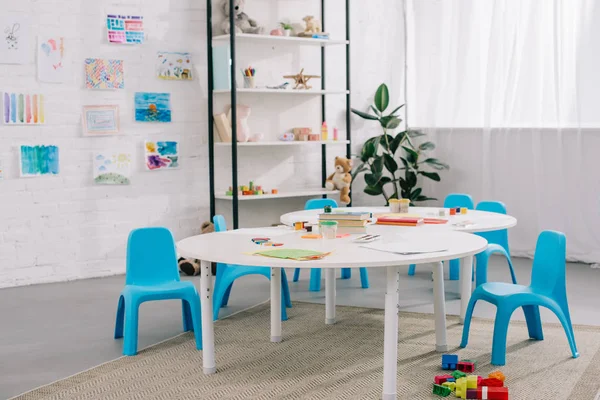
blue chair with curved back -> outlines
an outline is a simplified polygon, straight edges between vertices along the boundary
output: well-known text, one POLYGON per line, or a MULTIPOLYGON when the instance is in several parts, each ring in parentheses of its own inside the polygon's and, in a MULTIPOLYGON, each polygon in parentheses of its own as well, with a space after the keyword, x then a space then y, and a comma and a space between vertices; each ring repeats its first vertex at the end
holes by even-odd
MULTIPOLYGON (((508 240, 508 229, 478 233, 476 234, 488 240, 488 246, 486 250, 476 255, 476 287, 487 282, 487 274, 489 257, 493 254, 502 254, 507 260, 513 284, 517 283, 510 255, 508 240)), ((503 202, 495 201, 483 201, 477 204, 476 210, 483 211, 507 214, 506 207, 503 202)))
MULTIPOLYGON (((446 208, 459 208, 457 207, 466 208, 472 210, 474 209, 474 204, 473 200, 471 196, 467 194, 460 194, 456 193, 454 194, 449 194, 445 199, 443 207, 446 208)), ((454 260, 450 260, 449 265, 449 280, 458 280, 460 271, 460 260, 456 259, 454 260)), ((416 266, 413 264, 409 266, 408 275, 414 275, 416 266)))
MULTIPOLYGON (((228 264, 218 263, 213 296, 213 318, 217 321, 220 309, 228 304, 229 298, 234 281, 242 276, 259 274, 264 276, 270 280, 271 276, 271 271, 270 267, 261 267, 241 266, 228 264)), ((287 315, 286 308, 292 307, 287 277, 284 269, 282 269, 282 309, 281 313, 283 321, 287 320, 287 315)), ((227 231, 225 219, 222 215, 215 215, 213 221, 216 232, 223 232, 227 231)))
POLYGON ((543 332, 539 309, 540 306, 547 308, 555 314, 563 326, 569 343, 573 358, 577 358, 579 354, 577 350, 568 305, 566 287, 566 238, 563 233, 552 231, 544 231, 538 237, 532 270, 530 286, 526 286, 500 282, 493 282, 485 283, 477 287, 471 297, 466 313, 461 344, 463 348, 467 346, 472 314, 477 301, 483 300, 496 305, 497 309, 494 328, 491 360, 491 364, 498 365, 505 365, 506 357, 506 341, 508 328, 511 316, 515 309, 522 307, 524 312, 530 338, 543 341, 543 332))
MULTIPOLYGON (((314 199, 308 200, 305 204, 305 210, 325 209, 323 208, 330 205, 333 209, 339 207, 336 201, 332 199, 324 198, 326 199, 314 199)), ((321 269, 313 268, 311 270, 310 283, 309 287, 310 291, 321 291, 321 269)), ((368 272, 366 268, 360 268, 361 288, 369 288, 368 272)), ((351 268, 342 268, 341 273, 341 279, 351 279, 351 268)), ((296 268, 294 272, 293 282, 299 281, 300 269, 296 268)))
POLYGON ((201 315, 199 295, 193 283, 180 280, 174 239, 168 228, 158 227, 136 229, 131 232, 128 239, 127 252, 125 287, 119 296, 114 338, 124 338, 123 355, 132 356, 137 353, 138 337, 138 324, 139 306, 144 302, 149 301, 178 299, 182 301, 183 329, 187 331, 193 330, 195 334, 196 346, 198 350, 202 349, 201 315))

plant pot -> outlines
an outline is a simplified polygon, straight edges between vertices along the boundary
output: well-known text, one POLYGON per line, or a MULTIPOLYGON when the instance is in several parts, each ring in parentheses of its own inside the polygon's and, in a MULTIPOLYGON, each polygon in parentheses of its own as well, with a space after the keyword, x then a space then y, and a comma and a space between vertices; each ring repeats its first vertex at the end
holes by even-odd
POLYGON ((284 32, 284 36, 286 37, 290 37, 291 35, 292 30, 290 29, 285 29, 284 32))

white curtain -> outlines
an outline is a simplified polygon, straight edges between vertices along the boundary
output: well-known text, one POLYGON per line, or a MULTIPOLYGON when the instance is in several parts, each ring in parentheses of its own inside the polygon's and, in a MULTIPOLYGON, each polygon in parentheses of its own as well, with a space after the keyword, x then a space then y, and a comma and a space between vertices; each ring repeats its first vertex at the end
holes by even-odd
POLYGON ((499 200, 507 204, 508 213, 518 218, 518 226, 508 231, 513 255, 533 256, 537 236, 542 230, 551 229, 564 232, 567 236, 569 260, 600 264, 600 186, 597 160, 600 150, 600 1, 589 0, 406 0, 408 35, 407 61, 408 65, 407 82, 408 126, 423 129, 438 146, 436 156, 451 165, 451 170, 444 174, 441 183, 426 185, 427 192, 441 199, 450 192, 470 193, 476 200, 499 200))

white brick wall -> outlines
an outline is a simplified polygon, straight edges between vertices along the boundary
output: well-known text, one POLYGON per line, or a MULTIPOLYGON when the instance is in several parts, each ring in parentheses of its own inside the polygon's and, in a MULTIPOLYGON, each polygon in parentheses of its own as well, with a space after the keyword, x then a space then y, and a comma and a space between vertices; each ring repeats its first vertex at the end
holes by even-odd
MULTIPOLYGON (((36 65, 0 65, 0 90, 40 91, 47 96, 47 122, 45 126, 23 127, 0 126, 0 155, 5 171, 4 180, 0 182, 0 288, 13 286, 111 275, 124 272, 126 239, 130 230, 140 226, 162 225, 172 229, 177 239, 197 233, 201 222, 208 218, 208 170, 207 153, 205 0, 0 0, 0 13, 15 12, 29 14, 33 39, 39 34, 58 34, 66 38, 72 64, 72 80, 64 84, 38 83, 36 65), (92 152, 115 148, 134 152, 135 166, 131 185, 117 187, 97 186, 92 183, 92 152), (20 143, 54 143, 60 146, 61 163, 59 176, 19 179, 17 147, 20 143), (104 92, 84 90, 83 60, 88 57, 125 59, 125 90, 104 92), (86 104, 116 104, 120 105, 122 136, 106 138, 81 137, 81 107, 86 104), (105 13, 140 13, 144 18, 147 42, 140 46, 119 46, 106 44, 105 13), (137 91, 171 92, 173 122, 169 124, 143 124, 133 122, 133 94, 137 91), (181 170, 151 173, 143 170, 142 145, 145 139, 172 139, 180 141, 182 161, 181 170), (163 82, 154 77, 154 58, 158 50, 192 52, 197 72, 194 82, 163 82)), ((402 56, 402 30, 400 6, 396 0, 375 0, 367 7, 352 0, 353 40, 353 106, 365 108, 377 85, 386 80, 396 95, 401 96, 402 56), (383 41, 381 26, 390 27, 384 31, 397 38, 383 41)), ((320 149, 316 147, 309 155, 297 149, 273 159, 284 163, 288 168, 269 162, 271 154, 263 150, 252 150, 241 166, 246 171, 249 164, 259 172, 250 177, 309 185, 320 182, 320 149)), ((302 207, 304 199, 275 202, 258 202, 241 206, 242 220, 246 225, 276 222, 281 213, 302 207)), ((274 12, 269 0, 248 0, 249 14, 270 21, 269 26, 293 14, 280 7, 274 12)), ((344 83, 343 49, 328 53, 328 72, 340 71, 327 82, 331 88, 344 83)), ((328 24, 333 34, 343 23, 343 1, 328 1, 328 24)), ((328 117, 342 129, 344 100, 340 97, 328 101, 328 117)), ((378 133, 376 127, 355 119, 355 149, 369 134, 378 133)), ((300 20, 305 13, 305 1, 291 0, 287 6, 296 11, 292 19, 300 20)), ((229 166, 227 150, 217 149, 217 166, 229 166)), ((228 186, 230 172, 220 174, 220 187, 228 186)), ((217 211, 230 213, 230 205, 220 201, 217 211)), ((345 152, 341 146, 330 151, 330 157, 345 152)), ((298 61, 293 59, 287 69, 294 69, 298 61)), ((364 199, 356 188, 356 202, 364 199)), ((30 50, 33 59, 35 39, 30 50)))

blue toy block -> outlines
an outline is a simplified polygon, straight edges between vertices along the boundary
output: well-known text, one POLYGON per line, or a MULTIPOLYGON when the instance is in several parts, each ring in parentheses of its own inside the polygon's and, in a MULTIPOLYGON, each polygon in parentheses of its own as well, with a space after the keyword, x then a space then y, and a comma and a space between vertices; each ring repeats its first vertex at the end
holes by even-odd
POLYGON ((458 367, 457 366, 459 360, 458 355, 444 354, 446 355, 442 355, 442 369, 447 370, 454 370, 458 367))
POLYGON ((446 379, 446 382, 455 382, 456 381, 455 378, 450 378, 446 379))

